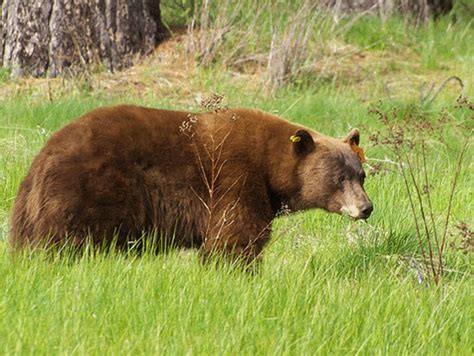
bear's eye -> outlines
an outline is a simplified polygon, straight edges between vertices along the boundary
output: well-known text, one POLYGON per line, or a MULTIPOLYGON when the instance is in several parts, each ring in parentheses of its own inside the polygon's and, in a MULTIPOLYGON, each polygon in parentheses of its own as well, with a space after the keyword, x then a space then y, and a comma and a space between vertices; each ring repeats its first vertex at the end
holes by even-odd
POLYGON ((343 184, 344 182, 348 180, 348 177, 344 175, 340 175, 342 176, 339 176, 338 181, 339 184, 343 184))

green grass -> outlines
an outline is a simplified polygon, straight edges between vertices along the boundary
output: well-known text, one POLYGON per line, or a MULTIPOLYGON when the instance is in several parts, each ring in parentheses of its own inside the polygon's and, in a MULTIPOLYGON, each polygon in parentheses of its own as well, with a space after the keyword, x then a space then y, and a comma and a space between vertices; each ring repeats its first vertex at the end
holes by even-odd
MULTIPOLYGON (((446 273, 439 286, 418 282, 418 272, 411 264, 420 259, 415 230, 401 176, 393 170, 367 178, 366 188, 375 205, 374 213, 367 223, 351 221, 316 210, 280 218, 275 221, 272 241, 266 250, 261 268, 256 274, 247 273, 226 264, 202 266, 196 251, 173 251, 167 254, 138 256, 112 253, 87 254, 81 257, 44 255, 39 252, 12 257, 7 248, 8 216, 19 185, 35 155, 52 133, 76 117, 96 107, 123 102, 173 109, 198 109, 193 100, 176 106, 176 97, 153 94, 124 96, 98 87, 92 91, 84 89, 48 100, 35 90, 34 83, 0 103, 0 353, 5 354, 243 354, 423 354, 470 355, 474 353, 473 314, 473 253, 449 247, 446 252, 446 273)), ((342 137, 353 127, 359 127, 367 157, 374 159, 393 158, 385 147, 370 144, 367 137, 382 128, 379 121, 367 113, 368 107, 383 99, 382 107, 388 110, 396 106, 402 115, 415 112, 434 118, 443 107, 457 121, 470 122, 472 113, 454 108, 457 88, 446 88, 431 105, 421 105, 406 78, 415 73, 429 79, 455 74, 465 79, 465 94, 472 99, 472 46, 466 45, 473 32, 468 19, 456 23, 446 39, 438 31, 447 29, 447 22, 427 26, 407 38, 408 28, 397 18, 383 24, 379 19, 362 18, 344 36, 347 43, 389 56, 410 53, 404 65, 395 64, 388 72, 369 73, 360 81, 349 78, 311 85, 289 85, 271 96, 244 81, 236 80, 233 72, 214 68, 200 69, 187 85, 226 94, 228 106, 249 106, 272 112, 332 136, 342 137), (385 96, 382 87, 394 75, 402 79, 401 95, 385 96), (429 65, 429 58, 436 58, 437 65, 429 65), (452 66, 456 71, 449 74, 445 66, 452 66)), ((428 164, 434 196, 434 208, 440 215, 445 211, 449 180, 459 149, 450 150, 432 141, 428 155, 428 164)), ((461 220, 473 225, 473 147, 467 154, 455 194, 449 238, 456 248, 461 239, 453 225, 461 220)), ((452 144, 458 141, 458 134, 453 128, 444 134, 452 144)))
POLYGON ((173 253, 165 256, 147 255, 137 258, 120 255, 83 257, 77 261, 64 258, 52 261, 37 256, 15 260, 4 253, 0 253, 1 291, 1 351, 5 353, 33 351, 37 354, 57 353, 94 354, 104 353, 111 354, 159 353, 174 354, 257 354, 280 353, 288 354, 345 353, 435 354, 439 352, 468 355, 472 349, 472 336, 470 311, 472 285, 466 277, 437 288, 417 286, 409 274, 405 275, 394 266, 372 263, 363 272, 347 271, 341 273, 340 258, 351 258, 347 247, 342 247, 339 259, 334 260, 321 251, 302 258, 301 253, 290 250, 281 255, 266 259, 261 272, 256 275, 246 275, 227 266, 202 268, 194 255, 173 253))
POLYGON ((0 83, 7 81, 10 75, 10 71, 6 68, 2 67, 0 67, 0 83))

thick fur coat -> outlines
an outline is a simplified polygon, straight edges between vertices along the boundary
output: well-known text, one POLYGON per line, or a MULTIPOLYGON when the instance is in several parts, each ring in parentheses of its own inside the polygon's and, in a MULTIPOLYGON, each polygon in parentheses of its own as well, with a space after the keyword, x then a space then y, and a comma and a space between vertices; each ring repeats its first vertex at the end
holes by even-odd
POLYGON ((81 247, 87 240, 96 245, 106 245, 113 242, 120 248, 152 235, 161 239, 172 237, 174 244, 184 247, 200 247, 206 255, 216 250, 251 261, 260 254, 270 235, 272 221, 282 207, 294 211, 312 208, 321 208, 338 213, 346 212, 358 218, 367 218, 372 209, 363 187, 363 172, 360 160, 351 146, 359 143, 358 131, 351 132, 345 140, 336 140, 269 114, 249 109, 237 109, 201 114, 161 110, 132 106, 117 106, 94 110, 69 124, 54 134, 34 160, 28 173, 21 185, 13 209, 10 241, 15 248, 69 244, 81 247))

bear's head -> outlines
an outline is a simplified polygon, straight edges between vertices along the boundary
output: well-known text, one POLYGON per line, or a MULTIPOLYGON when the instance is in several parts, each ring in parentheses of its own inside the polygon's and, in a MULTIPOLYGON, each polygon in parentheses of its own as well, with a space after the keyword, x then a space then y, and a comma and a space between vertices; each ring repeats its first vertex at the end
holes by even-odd
POLYGON ((323 136, 304 129, 298 129, 290 138, 297 165, 296 171, 298 175, 300 187, 299 192, 290 203, 293 209, 300 210, 312 208, 321 208, 333 213, 346 214, 355 219, 367 219, 373 211, 373 206, 364 189, 364 183, 365 175, 362 164, 365 159, 362 150, 359 146, 360 135, 358 129, 353 129, 344 139, 339 140, 323 136))

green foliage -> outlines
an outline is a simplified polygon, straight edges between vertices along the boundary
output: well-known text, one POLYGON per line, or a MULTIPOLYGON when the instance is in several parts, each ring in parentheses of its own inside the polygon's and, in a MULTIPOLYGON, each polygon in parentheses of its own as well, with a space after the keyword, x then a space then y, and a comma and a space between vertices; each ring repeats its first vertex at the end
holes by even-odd
POLYGON ((0 83, 5 82, 10 78, 10 71, 9 69, 4 67, 0 67, 0 83))
POLYGON ((400 17, 392 17, 384 21, 377 16, 371 15, 366 15, 357 20, 348 30, 344 36, 346 41, 356 44, 361 47, 371 50, 391 50, 395 49, 401 45, 406 45, 409 40, 407 37, 408 30, 414 30, 407 28, 411 25, 406 24, 400 17))
POLYGON ((450 18, 454 21, 460 20, 463 21, 471 21, 473 20, 474 12, 474 0, 455 0, 454 3, 453 9, 449 15, 450 18))
POLYGON ((193 16, 194 8, 196 2, 201 2, 197 0, 162 0, 160 3, 161 14, 162 20, 168 27, 172 28, 185 26, 193 16))
POLYGON ((449 17, 439 19, 420 26, 415 26, 410 22, 397 17, 391 17, 384 21, 376 16, 363 16, 353 24, 345 34, 345 40, 368 50, 377 50, 394 51, 409 48, 419 56, 425 68, 433 70, 444 68, 443 60, 465 56, 473 57, 474 51, 472 44, 474 38, 474 24, 472 20, 460 19, 456 21, 449 17))

